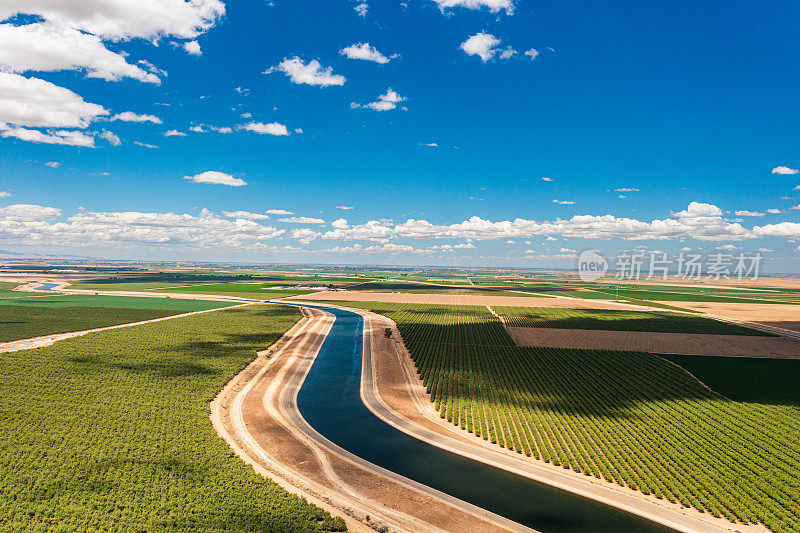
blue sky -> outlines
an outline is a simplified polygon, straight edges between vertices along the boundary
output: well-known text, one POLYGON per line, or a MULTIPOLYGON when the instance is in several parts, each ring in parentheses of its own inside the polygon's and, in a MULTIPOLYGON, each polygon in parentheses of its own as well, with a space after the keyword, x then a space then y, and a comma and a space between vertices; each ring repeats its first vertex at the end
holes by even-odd
POLYGON ((797 45, 800 10, 794 2, 641 5, 629 2, 577 3, 498 0, 427 0, 352 2, 173 0, 90 0, 80 8, 67 1, 18 1, 0 10, 0 175, 0 249, 31 253, 71 253, 112 258, 552 267, 574 265, 576 251, 595 248, 609 254, 629 249, 739 253, 763 250, 773 271, 796 272, 800 234, 799 186, 800 62, 797 45), (355 46, 380 53, 380 62, 350 58, 342 50, 355 46))

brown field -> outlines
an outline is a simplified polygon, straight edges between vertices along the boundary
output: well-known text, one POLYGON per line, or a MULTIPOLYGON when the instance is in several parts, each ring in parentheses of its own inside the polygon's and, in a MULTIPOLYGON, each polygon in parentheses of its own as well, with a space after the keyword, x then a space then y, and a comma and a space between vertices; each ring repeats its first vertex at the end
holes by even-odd
POLYGON ((778 327, 800 331, 800 306, 789 304, 754 304, 732 303, 698 302, 671 302, 658 302, 692 310, 737 320, 763 323, 778 327))
POLYGON ((738 356, 793 359, 800 358, 800 341, 784 337, 697 334, 570 329, 508 327, 507 329, 516 343, 521 346, 618 350, 672 354, 719 356, 738 356))
POLYGON ((316 293, 298 296, 291 298, 307 300, 342 301, 375 302, 445 305, 507 306, 518 307, 543 307, 589 309, 615 309, 642 310, 642 306, 637 306, 612 302, 605 300, 586 300, 566 298, 515 296, 456 295, 452 294, 430 294, 384 293, 360 291, 322 291, 316 293))

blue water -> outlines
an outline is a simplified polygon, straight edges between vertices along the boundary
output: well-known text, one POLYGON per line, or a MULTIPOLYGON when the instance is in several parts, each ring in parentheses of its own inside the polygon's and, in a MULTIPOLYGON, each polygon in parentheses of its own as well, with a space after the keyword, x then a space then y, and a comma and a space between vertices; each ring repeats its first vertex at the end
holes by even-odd
POLYGON ((298 395, 299 410, 308 423, 329 440, 365 460, 532 528, 545 532, 667 532, 671 529, 623 511, 446 451, 413 438, 387 424, 370 412, 362 402, 360 396, 363 318, 359 315, 348 311, 325 308, 337 317, 298 395))
POLYGON ((38 290, 47 291, 51 291, 55 289, 58 285, 59 284, 51 283, 41 283, 40 285, 35 288, 38 290))

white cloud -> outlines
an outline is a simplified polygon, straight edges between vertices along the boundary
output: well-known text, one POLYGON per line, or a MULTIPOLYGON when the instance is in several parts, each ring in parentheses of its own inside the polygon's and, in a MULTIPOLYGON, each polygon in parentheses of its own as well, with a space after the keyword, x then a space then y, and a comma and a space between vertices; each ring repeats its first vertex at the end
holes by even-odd
POLYGON ((296 128, 295 127, 294 132, 298 134, 302 134, 303 132, 302 128, 296 128))
POLYGON ((176 136, 180 136, 183 137, 187 135, 186 133, 173 129, 172 129, 163 133, 162 135, 166 137, 176 136))
POLYGON ((614 189, 615 192, 639 192, 639 189, 637 188, 625 187, 621 188, 614 189))
POLYGON ((524 55, 529 56, 531 60, 534 60, 539 54, 539 53, 536 49, 532 48, 524 52, 524 55))
POLYGON ((766 248, 759 248, 758 247, 757 252, 768 253, 770 253, 774 251, 774 250, 766 248))
POLYGON ((370 61, 382 64, 388 63, 391 59, 380 52, 373 46, 366 42, 351 45, 340 50, 340 54, 344 55, 350 59, 354 59, 370 61))
POLYGON ((325 222, 324 220, 317 218, 308 217, 302 216, 294 216, 296 217, 282 218, 278 219, 278 221, 287 223, 306 224, 324 224, 325 222))
POLYGON ((788 166, 778 166, 772 169, 772 174, 788 175, 792 175, 800 173, 800 170, 787 167, 788 166))
POLYGON ((359 2, 354 8, 358 15, 363 18, 366 17, 368 10, 368 6, 367 2, 359 2))
POLYGON ((800 210, 800 204, 798 204, 798 205, 790 207, 789 209, 796 210, 800 210))
POLYGON ((307 228, 303 228, 301 229, 297 229, 291 230, 290 235, 291 237, 299 240, 303 244, 308 244, 320 236, 320 233, 307 228))
POLYGON ((15 74, 0 72, 0 123, 31 127, 85 128, 99 116, 108 114, 107 110, 102 106, 84 101, 80 96, 67 89, 37 78, 28 78, 15 74))
POLYGON ((772 214, 779 214, 783 212, 779 209, 771 208, 769 209, 767 209, 767 213, 772 214))
POLYGON ((156 124, 161 124, 162 120, 158 116, 147 114, 138 114, 128 111, 127 111, 113 115, 109 120, 114 121, 135 122, 139 123, 146 122, 150 122, 156 124))
POLYGON ((737 246, 730 244, 726 244, 724 245, 718 246, 714 249, 719 250, 731 251, 739 249, 737 246))
POLYGON ((134 141, 133 143, 134 145, 150 149, 157 149, 158 147, 159 146, 147 143, 146 143, 139 141, 134 141))
POLYGON ((60 162, 54 161, 50 161, 45 163, 45 166, 52 168, 58 168, 61 166, 60 162))
POLYGON ((627 197, 626 195, 620 194, 618 196, 619 199, 626 199, 627 197))
POLYGON ((407 100, 406 98, 401 96, 396 92, 390 88, 388 88, 386 93, 379 96, 377 101, 365 104, 351 103, 351 108, 368 108, 377 111, 386 111, 395 109, 398 103, 407 100))
POLYGON ((185 43, 183 45, 184 50, 191 55, 199 56, 203 54, 200 46, 197 41, 192 40, 185 43))
POLYGON ((342 205, 338 205, 340 206, 336 206, 336 209, 345 210, 351 210, 355 208, 351 206, 342 205))
POLYGON ((223 211, 223 214, 225 217, 242 219, 249 220, 265 220, 270 218, 268 214, 254 213, 243 211, 223 211))
POLYGON ((349 228, 349 225, 346 219, 342 218, 336 220, 331 223, 331 226, 333 229, 344 230, 349 228))
POLYGON ((13 137, 25 141, 38 143, 85 147, 94 147, 95 145, 93 137, 82 132, 73 130, 48 130, 45 132, 38 130, 19 127, 11 127, 0 123, 0 136, 4 138, 13 137))
POLYGON ((0 218, 4 222, 8 221, 13 222, 34 222, 48 220, 60 216, 62 210, 51 207, 45 207, 37 205, 25 204, 14 204, 4 207, 0 207, 0 218))
POLYGON ((488 8, 491 13, 496 13, 503 9, 507 15, 512 15, 514 11, 514 2, 511 0, 434 0, 438 5, 441 11, 453 7, 462 7, 475 10, 483 8, 488 8))
POLYGON ((420 146, 436 148, 438 148, 439 144, 435 142, 431 142, 429 143, 420 143, 420 146))
POLYGON ((16 26, 9 24, 0 24, 0 67, 9 72, 22 73, 28 71, 40 71, 85 70, 88 77, 114 81, 127 77, 154 84, 160 84, 160 77, 126 61, 125 55, 108 50, 99 37, 64 26, 45 22, 16 26))
POLYGON ((552 178, 548 177, 542 177, 541 180, 547 182, 552 182, 553 180, 552 178))
POLYGON ((247 185, 247 184, 243 179, 237 178, 225 173, 217 171, 207 171, 191 176, 184 176, 183 179, 199 183, 213 184, 231 186, 235 187, 247 185))
POLYGON ((734 212, 736 216, 758 217, 762 217, 766 214, 761 212, 756 212, 744 210, 738 210, 734 212))
POLYGON ((573 201, 570 201, 554 199, 553 198, 552 202, 561 205, 572 205, 576 202, 573 201))
POLYGON ((0 191, 0 198, 6 198, 11 196, 11 194, 9 192, 5 191, 0 191))
POLYGON ((294 215, 295 213, 291 211, 279 209, 270 209, 265 211, 267 214, 276 215, 294 215))
POLYGON ((276 122, 266 124, 259 122, 251 122, 244 125, 238 126, 238 129, 242 129, 260 134, 267 134, 275 136, 289 136, 288 128, 284 125, 276 122))
POLYGON ((49 21, 97 35, 105 39, 120 40, 138 37, 152 40, 169 35, 187 39, 193 38, 210 28, 225 12, 224 4, 218 0, 107 0, 5 0, 0 5, 0 20, 5 20, 14 15, 21 14, 38 15, 49 21))
POLYGON ((110 131, 103 129, 101 133, 97 136, 106 141, 113 146, 117 146, 121 145, 121 141, 119 137, 114 133, 110 131))
POLYGON ((493 35, 488 33, 481 32, 469 37, 468 39, 461 43, 460 48, 469 55, 478 55, 484 63, 494 58, 498 51, 497 46, 502 42, 493 35))
POLYGON ((294 84, 305 84, 315 86, 319 86, 344 85, 346 79, 343 75, 333 74, 332 67, 323 68, 321 64, 316 60, 312 60, 307 63, 303 62, 304 61, 296 56, 290 59, 286 58, 276 66, 269 69, 264 73, 270 73, 276 70, 283 72, 294 84))
POLYGON ((509 47, 507 47, 507 48, 501 51, 499 55, 500 60, 501 59, 508 59, 510 58, 517 53, 513 48, 509 47))

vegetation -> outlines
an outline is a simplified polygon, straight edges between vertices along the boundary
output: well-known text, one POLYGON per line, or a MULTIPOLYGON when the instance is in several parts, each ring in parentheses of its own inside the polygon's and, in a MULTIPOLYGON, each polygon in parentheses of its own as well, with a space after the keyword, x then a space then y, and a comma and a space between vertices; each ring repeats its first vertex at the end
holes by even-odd
POLYGON ((761 522, 775 532, 800 531, 800 441, 800 410, 794 407, 734 402, 710 390, 679 367, 652 354, 636 352, 516 347, 496 317, 483 307, 454 307, 375 303, 337 302, 347 306, 367 308, 394 319, 434 405, 444 419, 485 439, 519 453, 691 507, 745 523, 761 522))
POLYGON ((275 283, 249 283, 231 283, 209 284, 199 285, 191 287, 181 287, 159 290, 159 292, 169 292, 193 294, 212 294, 244 298, 261 299, 267 299, 312 293, 317 291, 312 290, 274 289, 275 283))
MULTIPOLYGON (((405 282, 367 282, 347 287, 351 290, 377 292, 398 292, 407 293, 438 294, 475 295, 516 296, 529 296, 521 292, 512 291, 501 287, 497 288, 473 286, 469 287, 454 287, 447 284, 421 283, 405 282)), ((527 292, 527 289, 521 288, 518 290, 527 292)))
POLYGON ((679 365, 717 392, 730 399, 742 402, 758 403, 772 405, 791 405, 800 408, 800 359, 785 359, 676 355, 670 354, 663 357, 679 365))
POLYGON ((502 316, 508 326, 517 327, 557 328, 625 331, 717 334, 740 335, 770 335, 770 334, 736 325, 696 316, 670 312, 648 311, 605 310, 554 308, 505 307, 495 306, 494 311, 502 316))
POLYGON ((209 400, 262 349, 273 342, 300 317, 297 309, 265 305, 226 310, 100 333, 63 341, 46 348, 3 354, 0 376, 3 387, 0 404, 0 521, 8 531, 152 531, 175 530, 295 532, 344 529, 344 523, 257 474, 236 456, 214 430, 209 419, 209 400))
MULTIPOLYGON (((47 297, 27 298, 18 298, 1 302, 3 306, 27 306, 61 308, 74 307, 85 307, 164 310, 169 311, 187 312, 221 308, 237 304, 237 302, 220 302, 214 301, 156 297, 104 296, 88 295, 48 295, 47 297)), ((61 313, 67 314, 68 310, 61 313)))

